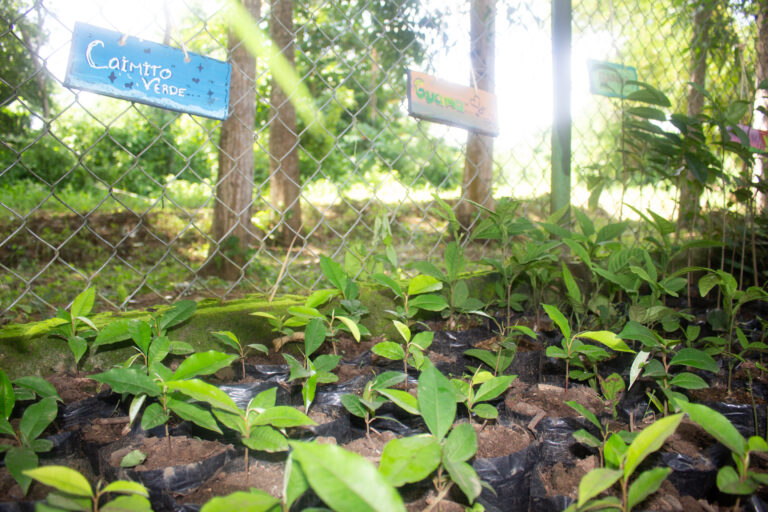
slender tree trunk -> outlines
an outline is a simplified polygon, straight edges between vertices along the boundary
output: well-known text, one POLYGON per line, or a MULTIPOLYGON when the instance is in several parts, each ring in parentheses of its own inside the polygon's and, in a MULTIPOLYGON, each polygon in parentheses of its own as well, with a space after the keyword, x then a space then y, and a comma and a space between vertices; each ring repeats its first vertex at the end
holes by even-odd
MULTIPOLYGON (((297 132, 295 107, 274 79, 271 86, 269 128, 270 132, 269 143, 271 180, 270 187, 270 194, 273 206, 282 217, 281 243, 288 246, 296 236, 301 238, 302 215, 300 202, 301 186, 298 153, 299 137, 297 132)), ((270 36, 275 46, 293 67, 295 48, 294 42, 295 36, 293 25, 293 0, 271 0, 270 36)))
MULTIPOLYGON (((707 63, 709 53, 711 20, 716 0, 710 0, 697 7, 693 20, 693 35, 691 41, 690 70, 690 82, 705 87, 707 63)), ((678 231, 698 215, 700 208, 700 198, 703 188, 690 171, 686 171, 679 175, 680 200, 678 212, 678 231)), ((694 86, 689 86, 688 90, 687 113, 689 117, 696 117, 702 112, 704 97, 694 86)), ((695 226, 690 226, 690 230, 694 230, 695 226)))
MULTIPOLYGON (((768 78, 768 2, 761 0, 758 4, 757 26, 758 34, 756 46, 756 79, 758 84, 768 78)), ((768 117, 758 110, 759 106, 768 109, 768 90, 757 89, 754 105, 753 127, 762 130, 768 130, 768 117)), ((763 157, 756 158, 756 172, 764 184, 768 178, 768 157, 763 157)), ((758 192, 756 210, 762 214, 768 213, 768 195, 758 192)))
MULTIPOLYGON (((471 228, 476 209, 473 205, 465 200, 469 199, 491 209, 495 206, 492 193, 493 177, 493 137, 470 132, 468 136, 462 186, 462 196, 457 207, 457 217, 462 226, 467 230, 471 228)), ((495 0, 472 0, 470 12, 471 66, 470 84, 480 89, 493 93, 495 86, 494 56, 495 50, 495 0)))
MULTIPOLYGON (((221 125, 219 148, 218 171, 212 229, 212 241, 207 261, 201 272, 205 274, 214 275, 234 281, 244 274, 246 248, 254 237, 251 216, 253 196, 255 103, 255 59, 231 30, 228 35, 228 45, 229 59, 232 66, 230 92, 229 116, 221 125)), ((260 0, 240 0, 255 20, 260 16, 260 0)))

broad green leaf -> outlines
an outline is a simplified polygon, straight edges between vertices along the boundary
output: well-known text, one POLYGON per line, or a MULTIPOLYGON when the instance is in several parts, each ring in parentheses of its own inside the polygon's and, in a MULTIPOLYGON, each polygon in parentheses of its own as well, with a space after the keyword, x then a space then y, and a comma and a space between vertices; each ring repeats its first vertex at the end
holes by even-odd
POLYGON ((473 349, 475 348, 464 351, 464 355, 477 358, 488 366, 492 369, 495 369, 498 361, 497 355, 489 350, 479 349, 473 349))
POLYGON ((92 490, 90 485, 84 476, 77 471, 64 466, 48 465, 24 471, 26 475, 50 487, 52 487, 62 492, 76 496, 92 498, 92 490))
POLYGON ((424 331, 414 334, 410 344, 417 346, 423 351, 427 350, 431 345, 433 341, 434 337, 434 331, 424 331))
POLYGON ((358 324, 353 320, 347 317, 339 315, 335 317, 342 322, 347 328, 357 342, 360 342, 361 338, 361 333, 358 324))
POLYGON ((709 387, 707 383, 700 376, 687 372, 683 372, 674 376, 669 382, 670 386, 675 386, 690 390, 700 389, 704 389, 709 387))
POLYGON ((459 274, 462 270, 464 265, 464 259, 461 248, 459 246, 456 241, 451 241, 446 246, 444 253, 444 260, 446 268, 446 274, 449 281, 453 282, 457 280, 459 274))
POLYGON ((169 353, 176 355, 186 355, 191 354, 195 352, 194 347, 190 344, 186 342, 174 340, 170 340, 169 353))
POLYGON ((423 294, 410 299, 408 303, 410 308, 415 308, 435 312, 443 311, 445 309, 449 307, 449 305, 443 296, 435 294, 423 294))
POLYGON ((441 282, 432 276, 421 274, 413 277, 409 282, 408 291, 408 295, 412 296, 441 290, 443 286, 441 282))
POLYGON ((757 488, 757 484, 749 480, 742 482, 735 470, 732 466, 723 466, 718 472, 716 479, 718 489, 729 494, 748 495, 754 493, 757 488))
POLYGON ((582 304, 582 297, 580 289, 568 267, 562 261, 562 273, 563 279, 568 295, 571 299, 573 303, 578 304, 582 304))
MULTIPOLYGON (((18 378, 13 381, 13 385, 25 389, 31 390, 42 398, 51 397, 61 402, 62 400, 55 388, 51 383, 39 376, 26 376, 18 378)), ((1 410, 0 415, 2 415, 1 410)))
POLYGON ((402 345, 394 342, 384 341, 385 342, 380 342, 373 346, 371 350, 375 354, 382 357, 393 360, 401 360, 405 358, 405 352, 402 345))
POLYGON ((672 365, 689 366, 715 373, 719 372, 719 368, 715 360, 708 354, 700 350, 692 348, 681 348, 671 360, 669 364, 672 365))
POLYGON ((340 264, 331 259, 326 256, 320 256, 320 266, 323 273, 328 280, 334 287, 343 292, 346 288, 348 278, 347 277, 346 273, 340 264))
POLYGON ((482 490, 482 484, 480 479, 473 467, 465 462, 460 462, 447 459, 443 461, 445 468, 448 472, 453 482, 456 483, 463 492, 470 504, 479 496, 482 490))
POLYGON ((490 372, 486 370, 477 370, 471 378, 471 383, 472 387, 482 384, 491 380, 494 378, 494 375, 490 372))
POLYGON ((671 468, 664 468, 658 467, 642 472, 630 486, 628 492, 628 510, 638 505, 650 495, 657 491, 672 470, 671 468))
POLYGON ((132 494, 142 496, 148 498, 149 496, 148 490, 141 484, 137 482, 118 480, 107 485, 102 491, 104 493, 113 492, 123 494, 132 494))
POLYGON ((146 497, 135 495, 131 495, 127 496, 120 496, 110 501, 99 507, 99 512, 152 512, 152 507, 150 502, 146 497))
POLYGON ((401 322, 397 320, 393 320, 393 324, 398 332, 404 340, 406 342, 410 342, 411 338, 411 331, 406 325, 401 322))
POLYGON ((143 394, 138 395, 134 396, 129 407, 129 425, 133 425, 134 422, 138 416, 146 400, 147 395, 143 394))
POLYGON ((269 426, 258 426, 251 429, 249 436, 241 438, 241 442, 250 449, 263 451, 271 453, 279 452, 289 450, 288 442, 284 435, 277 430, 269 426))
POLYGON ((546 304, 542 304, 543 308, 549 317, 559 328, 565 339, 570 339, 571 335, 571 330, 567 320, 557 307, 552 305, 546 304))
POLYGON ((748 448, 750 452, 768 452, 768 442, 763 438, 759 436, 751 436, 748 440, 748 448))
POLYGON ((300 464, 308 482, 320 498, 331 508, 340 512, 366 512, 370 511, 391 512, 404 512, 405 508, 402 499, 396 490, 372 464, 358 454, 346 451, 335 445, 324 445, 312 443, 291 442, 293 460, 300 464))
POLYGON ((614 433, 609 436, 604 447, 604 453, 606 464, 615 469, 619 468, 621 465, 628 448, 626 443, 619 434, 614 433))
POLYGON ((190 318, 197 308, 197 303, 192 300, 182 300, 177 302, 161 315, 158 322, 160 329, 164 331, 169 328, 176 326, 190 318))
POLYGON ((606 468, 597 468, 590 471, 580 480, 578 491, 578 500, 577 504, 580 508, 591 499, 610 487, 621 478, 622 474, 621 470, 606 468))
POLYGON ((276 405, 277 395, 277 386, 273 386, 259 393, 251 399, 247 406, 247 409, 265 409, 273 407, 276 405))
POLYGON ((302 387, 302 396, 304 407, 305 413, 308 413, 309 408, 313 401, 316 393, 316 389, 318 382, 318 374, 313 374, 305 381, 302 387))
POLYGON ((174 398, 169 396, 167 399, 167 407, 183 420, 190 421, 203 428, 222 434, 222 433, 211 412, 205 408, 198 405, 174 398))
POLYGON ((142 353, 147 354, 151 342, 152 334, 151 326, 145 321, 140 320, 138 321, 134 321, 129 325, 129 330, 131 337, 136 345, 140 349, 142 353))
POLYGON ((466 462, 477 453, 478 446, 477 435, 472 425, 468 423, 460 423, 452 429, 446 438, 443 447, 443 459, 455 462, 466 462))
POLYGON ((156 362, 162 362, 170 351, 170 339, 166 336, 161 336, 154 338, 149 348, 148 355, 148 362, 150 367, 153 367, 156 362))
POLYGON ((211 410, 220 423, 243 436, 247 434, 244 418, 244 413, 236 414, 218 409, 215 408, 211 410))
POLYGON ((37 439, 56 417, 58 412, 58 406, 54 398, 49 397, 41 400, 27 407, 22 416, 19 426, 22 442, 29 443, 37 439))
POLYGON ((258 415, 252 423, 254 425, 270 425, 277 428, 284 428, 318 424, 303 413, 292 407, 286 406, 276 406, 266 410, 262 413, 258 415))
POLYGON ((9 419, 15 406, 16 396, 11 382, 4 371, 0 368, 0 418, 7 420, 9 419))
POLYGON ((210 333, 222 343, 239 352, 241 346, 240 342, 235 334, 230 331, 218 331, 210 333))
POLYGON ((31 448, 25 447, 17 447, 13 446, 6 452, 4 462, 7 470, 20 486, 25 496, 31 484, 32 475, 28 475, 28 471, 33 470, 38 467, 38 456, 31 448))
POLYGON ((679 406, 681 410, 689 415, 690 419, 696 423, 714 438, 740 457, 745 457, 747 452, 748 444, 744 438, 727 418, 720 413, 704 405, 691 403, 680 403, 679 406))
POLYGON ((609 331, 588 331, 577 334, 578 337, 593 340, 603 344, 615 351, 635 353, 621 338, 614 333, 609 331))
POLYGON ((30 442, 30 446, 35 452, 40 453, 49 452, 53 447, 53 442, 48 439, 43 438, 41 439, 36 439, 30 442))
POLYGON ((425 479, 438 467, 441 461, 442 454, 439 442, 431 435, 424 434, 414 436, 393 439, 386 444, 383 450, 379 467, 379 471, 393 486, 398 487, 408 483, 415 483, 425 479))
POLYGON ((593 435, 584 429, 579 429, 572 433, 575 440, 580 443, 584 444, 593 448, 598 448, 602 447, 602 442, 593 435))
POLYGON ((637 354, 631 366, 630 371, 630 378, 628 388, 629 390, 640 375, 646 362, 650 355, 650 352, 641 351, 637 353, 637 354))
POLYGON ((90 287, 81 293, 74 299, 70 312, 71 316, 75 318, 82 316, 87 316, 92 310, 95 300, 95 287, 90 287))
POLYGON ((309 308, 317 308, 328 302, 332 298, 340 294, 340 290, 332 289, 321 289, 313 292, 307 299, 304 305, 309 308))
POLYGON ((226 496, 218 496, 211 499, 202 506, 201 512, 231 512, 236 511, 259 512, 280 512, 280 500, 261 490, 251 488, 251 492, 239 491, 230 494, 226 496))
POLYGON ((494 406, 484 403, 476 405, 472 408, 472 413, 484 419, 496 419, 498 416, 498 410, 494 406))
POLYGON ((304 367, 301 362, 291 355, 287 353, 283 352, 282 354, 284 358, 288 364, 290 368, 290 373, 288 381, 310 377, 312 374, 312 372, 304 367))
POLYGON ((391 371, 386 371, 376 376, 373 380, 371 388, 375 390, 384 389, 398 384, 404 381, 406 377, 403 373, 399 372, 391 371))
MULTIPOLYGON (((3 418, 0 418, 0 433, 13 437, 17 434, 16 433, 13 427, 9 421, 3 418)), ((1 446, 10 446, 8 445, 0 445, 1 446)))
POLYGON ((145 430, 149 430, 158 426, 166 423, 170 418, 161 405, 156 402, 154 402, 147 406, 142 416, 141 427, 145 430))
POLYGON ((432 363, 426 360, 418 380, 418 390, 417 399, 420 412, 430 432, 441 442, 454 422, 456 412, 456 404, 455 395, 450 381, 436 369, 432 363))
POLYGON ((512 382, 516 379, 517 375, 505 375, 501 376, 495 377, 481 385, 476 392, 475 402, 481 402, 495 399, 496 398, 508 389, 512 382))
POLYGON ((390 399, 393 403, 407 412, 414 415, 420 415, 420 413, 417 398, 405 391, 393 389, 380 389, 378 392, 382 395, 390 399))
POLYGON ((545 353, 546 356, 549 357, 564 359, 568 358, 568 353, 563 349, 554 345, 551 345, 546 348, 545 353))
POLYGON ((351 394, 345 394, 341 396, 340 400, 342 404, 349 413, 361 418, 365 418, 369 414, 370 414, 368 410, 357 395, 351 394))
POLYGON ((239 356, 224 353, 218 351, 210 350, 205 352, 198 352, 187 357, 178 367, 171 378, 176 381, 188 379, 194 377, 212 374, 223 368, 231 365, 239 356))
POLYGON ((135 322, 127 319, 119 319, 111 322, 102 328, 98 333, 92 345, 93 349, 102 345, 108 345, 127 340, 131 337, 130 331, 131 327, 135 322))
POLYGON ((628 448, 625 456, 626 460, 624 468, 624 476, 627 480, 641 462, 649 455, 659 449, 667 438, 673 434, 683 417, 682 413, 668 416, 658 420, 641 431, 628 448))
POLYGON ((386 287, 390 289, 396 296, 400 298, 404 298, 404 293, 400 285, 395 281, 388 276, 384 274, 379 273, 371 274, 371 279, 377 283, 386 287))
POLYGON ((316 372, 320 373, 323 372, 329 372, 333 370, 338 364, 341 359, 341 355, 324 354, 317 357, 313 362, 314 367, 316 372))
POLYGON ((566 401, 565 403, 575 410, 581 415, 585 417, 588 420, 600 430, 602 430, 602 425, 594 413, 593 413, 587 409, 581 404, 575 401, 566 401))
POLYGON ((327 335, 327 330, 325 325, 320 318, 314 318, 310 320, 305 329, 305 357, 309 358, 323 343, 327 335))
POLYGON ((309 484, 300 464, 294 461, 293 454, 289 453, 286 463, 284 472, 283 495, 286 509, 290 509, 293 503, 305 493, 309 488, 309 484))
POLYGON ((147 455, 137 449, 135 449, 126 454, 120 461, 120 468, 132 468, 143 463, 146 459, 147 455))
POLYGON ((68 345, 74 357, 76 365, 81 360, 83 356, 86 352, 88 347, 87 341, 83 337, 79 336, 69 336, 67 340, 68 345))
POLYGON ((177 391, 196 400, 207 403, 213 407, 235 414, 239 414, 240 410, 232 399, 223 391, 215 386, 198 379, 189 379, 178 381, 170 381, 165 384, 171 390, 177 391))

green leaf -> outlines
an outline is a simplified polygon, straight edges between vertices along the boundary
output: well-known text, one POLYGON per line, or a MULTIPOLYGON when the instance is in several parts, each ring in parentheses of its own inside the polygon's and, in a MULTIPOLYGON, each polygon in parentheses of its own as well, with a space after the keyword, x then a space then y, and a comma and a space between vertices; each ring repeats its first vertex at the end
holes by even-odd
POLYGON ((411 331, 406 325, 401 322, 397 320, 392 320, 393 324, 398 332, 404 340, 405 342, 409 342, 411 339, 411 331))
POLYGON ((640 463, 649 455, 659 449, 667 438, 673 434, 684 416, 681 413, 662 418, 642 430, 628 448, 625 456, 626 460, 624 468, 624 477, 628 479, 640 463))
POLYGON ((687 390, 704 389, 709 387, 707 383, 699 376, 688 372, 683 372, 674 376, 668 383, 672 386, 677 386, 687 390))
POLYGON ((456 404, 455 395, 450 381, 437 370, 430 361, 426 359, 418 381, 418 390, 417 399, 420 412, 430 432, 441 442, 454 422, 456 412, 456 404))
POLYGON ((287 440, 284 435, 277 430, 269 426, 258 426, 251 429, 249 436, 241 438, 241 442, 250 449, 263 451, 273 453, 285 451, 289 448, 287 440))
POLYGON ((99 346, 112 344, 126 340, 131 337, 130 331, 132 325, 136 322, 126 319, 120 319, 118 320, 113 320, 99 331, 92 345, 94 349, 99 346))
POLYGON ((148 353, 148 365, 151 369, 155 364, 163 361, 170 351, 170 341, 167 336, 160 336, 153 339, 152 343, 150 345, 148 353))
POLYGON ((358 324, 353 320, 347 317, 339 315, 335 318, 342 321, 357 342, 360 342, 361 338, 360 330, 358 324))
POLYGON ((51 440, 42 438, 44 439, 36 439, 30 442, 30 446, 35 452, 40 453, 49 452, 53 447, 53 443, 51 440))
POLYGON ((606 468, 597 468, 588 472, 580 481, 578 491, 578 499, 577 506, 582 507, 591 499, 610 487, 621 478, 622 474, 621 470, 606 468))
POLYGON ((317 423, 301 412, 289 406, 276 406, 266 410, 262 413, 258 415, 252 423, 254 425, 270 425, 277 428, 284 428, 311 425, 316 425, 317 423))
POLYGON ((305 412, 308 412, 309 408, 313 401, 316 393, 316 389, 318 381, 318 374, 313 374, 305 381, 302 387, 302 395, 305 412))
POLYGON ((546 304, 542 304, 543 308, 549 317, 559 328, 565 339, 570 339, 571 335, 571 330, 567 320, 557 307, 552 305, 546 304))
POLYGON ((386 287, 390 289, 396 296, 400 298, 404 298, 404 293, 402 289, 399 284, 388 276, 384 274, 379 273, 375 273, 371 275, 371 279, 377 283, 386 287))
POLYGON ((678 403, 680 409, 689 415, 690 419, 697 424, 718 441, 740 457, 744 458, 747 453, 748 443, 728 419, 720 413, 704 405, 691 403, 678 403))
POLYGON ((628 389, 631 388, 634 383, 640 375, 646 362, 651 353, 643 351, 639 351, 634 359, 630 369, 630 377, 628 389))
POLYGON ((95 287, 89 287, 75 298, 69 312, 73 318, 83 316, 87 316, 92 310, 95 300, 95 287))
POLYGON ((177 341, 171 340, 169 348, 169 353, 176 355, 186 355, 194 353, 195 351, 191 344, 181 341, 177 341))
POLYGON ((577 334, 578 338, 584 338, 596 341, 605 345, 615 351, 631 353, 635 353, 621 338, 614 333, 609 331, 588 331, 577 334))
POLYGON ((6 452, 4 462, 8 471, 21 488, 25 496, 31 484, 31 480, 32 476, 28 474, 28 471, 33 470, 38 467, 38 456, 31 448, 25 447, 12 447, 6 452))
POLYGON ((141 496, 148 498, 149 494, 148 490, 141 484, 137 482, 119 480, 111 483, 102 489, 102 493, 109 493, 111 492, 123 494, 131 494, 141 496))
POLYGON ((718 489, 729 494, 748 495, 754 493, 757 489, 757 484, 749 480, 744 482, 740 481, 738 474, 732 466, 723 466, 718 472, 716 479, 718 489))
POLYGON ((431 345, 433 341, 434 337, 434 331, 423 331, 415 334, 411 340, 411 344, 417 346, 423 351, 427 350, 431 345))
POLYGON ((147 354, 151 341, 152 333, 151 326, 145 321, 140 320, 131 322, 129 329, 131 337, 136 345, 141 351, 143 354, 147 354))
POLYGON ((115 368, 105 372, 91 376, 92 379, 109 385, 115 393, 129 393, 135 395, 144 393, 149 396, 155 397, 159 395, 160 391, 156 383, 143 371, 137 368, 115 368))
POLYGON ((310 320, 305 329, 305 357, 309 358, 323 343, 327 335, 326 326, 320 318, 314 318, 310 320))
POLYGON ((425 479, 440 465, 442 454, 440 444, 432 435, 423 434, 402 438, 395 438, 388 442, 383 449, 379 466, 379 471, 394 487, 399 487, 408 483, 415 483, 425 479))
POLYGON ((341 355, 324 354, 317 357, 313 362, 315 371, 319 373, 332 371, 338 364, 341 358, 341 355))
POLYGON ((371 387, 371 389, 376 390, 385 389, 398 384, 404 381, 406 377, 403 373, 398 372, 394 371, 386 371, 376 376, 373 380, 371 387))
POLYGON ((15 406, 16 396, 11 382, 4 371, 0 368, 0 418, 7 420, 9 419, 15 406))
POLYGON ((369 411, 363 404, 359 396, 352 394, 345 394, 341 396, 340 400, 342 404, 349 413, 357 417, 364 418, 371 413, 369 411))
POLYGON ((466 462, 476 454, 478 447, 477 435, 472 425, 468 423, 460 423, 453 428, 445 440, 443 448, 443 459, 455 462, 466 462))
POLYGON ((233 350, 239 351, 241 347, 240 342, 235 334, 230 331, 218 331, 211 333, 214 337, 222 343, 229 347, 235 349, 233 350))
POLYGON ((578 442, 594 448, 598 448, 602 447, 602 442, 593 435, 584 429, 580 429, 572 433, 575 440, 578 442))
POLYGON ((76 365, 81 359, 86 352, 88 347, 87 341, 80 336, 71 336, 67 338, 67 343, 74 357, 76 365))
POLYGON ((388 398, 399 407, 411 414, 416 415, 420 415, 420 413, 417 398, 405 391, 393 389, 380 389, 378 392, 382 395, 388 398))
POLYGON ((563 261, 562 264, 562 273, 563 279, 568 295, 573 303, 578 304, 582 304, 582 298, 581 291, 572 274, 563 261))
POLYGON ((22 416, 19 426, 22 442, 28 444, 37 439, 56 417, 58 412, 58 406, 54 398, 49 397, 41 400, 27 407, 22 416))
POLYGON ((414 297, 408 301, 409 307, 428 311, 439 312, 449 307, 449 305, 443 296, 435 294, 425 294, 414 297))
POLYGON ((563 349, 554 345, 551 345, 546 348, 545 353, 546 356, 555 358, 566 359, 568 358, 568 353, 563 349))
POLYGON ((162 314, 158 321, 159 326, 162 331, 180 324, 190 318, 197 308, 197 303, 192 300, 182 300, 175 303, 172 307, 162 314))
POLYGON ((184 360, 173 374, 171 379, 176 381, 188 379, 193 377, 212 374, 221 369, 231 365, 239 356, 224 353, 218 351, 210 350, 205 352, 199 352, 191 355, 184 360))
POLYGON ((309 484, 303 471, 300 464, 295 461, 291 452, 289 454, 286 462, 284 474, 283 495, 285 504, 285 508, 289 510, 295 501, 303 495, 309 488, 309 484))
POLYGON ((394 342, 384 341, 385 342, 380 342, 373 346, 371 350, 375 354, 382 357, 393 360, 401 360, 405 358, 405 352, 403 348, 400 344, 394 342))
POLYGON ((671 468, 655 468, 642 472, 630 486, 628 492, 628 510, 638 505, 650 495, 657 491, 663 482, 671 472, 671 468))
POLYGON ((326 256, 320 256, 320 266, 323 273, 330 283, 336 288, 341 291, 346 290, 347 281, 348 279, 346 273, 340 264, 331 259, 326 256))
POLYGON ((48 486, 68 494, 76 496, 89 498, 93 496, 91 487, 85 477, 77 471, 64 466, 48 465, 24 471, 26 475, 48 486))
POLYGON ((413 277, 409 282, 408 291, 408 295, 411 296, 442 290, 442 283, 434 277, 422 274, 418 275, 413 277))
POLYGON ((324 445, 312 443, 291 442, 292 456, 302 467, 303 472, 312 488, 329 507, 340 512, 365 512, 369 511, 392 512, 404 512, 405 508, 402 499, 396 490, 372 464, 359 455, 345 450, 335 445, 324 445))
POLYGON ((328 302, 332 298, 340 294, 340 290, 332 289, 321 289, 313 292, 307 299, 305 303, 305 307, 312 308, 316 308, 328 302))
POLYGON ((152 512, 151 502, 146 497, 135 495, 131 495, 129 496, 120 496, 106 503, 99 508, 100 512, 152 512))
POLYGON ((169 396, 166 400, 167 407, 182 419, 188 421, 192 422, 201 427, 221 434, 223 434, 210 411, 196 404, 177 399, 173 397, 169 396))
POLYGON ((494 377, 481 385, 476 392, 475 402, 481 402, 495 399, 496 398, 508 389, 512 382, 516 379, 517 375, 504 375, 502 376, 494 377))
POLYGON ((276 498, 261 490, 251 488, 251 492, 238 491, 225 496, 214 497, 203 505, 200 512, 231 512, 236 511, 259 512, 279 512, 280 508, 280 501, 276 498))
POLYGON ((602 431, 603 428, 602 425, 594 413, 593 413, 587 409, 581 404, 575 401, 566 401, 565 403, 587 419, 600 430, 602 431))
POLYGON ((465 462, 459 462, 448 459, 444 461, 444 465, 454 483, 456 483, 466 496, 470 504, 479 496, 482 490, 482 486, 481 481, 473 467, 465 462))
POLYGON ((161 405, 156 402, 154 402, 147 406, 142 416, 141 427, 145 430, 149 430, 153 428, 166 423, 170 418, 161 405))
POLYGON ((262 391, 252 398, 247 406, 247 409, 265 409, 273 407, 276 405, 277 395, 277 386, 274 386, 263 391, 262 391))
POLYGON ((486 419, 496 419, 498 416, 498 410, 490 404, 482 403, 473 407, 471 412, 481 418, 486 419))
POLYGON ((681 348, 672 359, 669 364, 672 365, 689 366, 715 373, 719 372, 719 368, 715 360, 708 354, 700 350, 692 348, 681 348))
POLYGON ((137 449, 135 449, 126 454, 120 461, 120 468, 132 468, 143 463, 147 456, 144 453, 137 449))
POLYGON ((489 350, 481 349, 473 349, 475 348, 464 351, 464 355, 471 357, 477 358, 493 370, 496 367, 497 361, 497 355, 489 350))
POLYGON ((235 414, 239 414, 240 410, 232 399, 223 391, 215 386, 198 379, 188 379, 180 381, 170 381, 165 384, 169 389, 180 392, 196 400, 210 404, 213 407, 235 414))

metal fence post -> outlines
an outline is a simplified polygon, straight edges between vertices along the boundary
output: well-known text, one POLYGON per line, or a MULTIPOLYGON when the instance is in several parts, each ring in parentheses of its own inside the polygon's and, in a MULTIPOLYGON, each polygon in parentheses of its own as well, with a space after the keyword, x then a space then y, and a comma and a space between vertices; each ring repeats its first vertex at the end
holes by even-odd
MULTIPOLYGON (((551 191, 550 202, 551 212, 557 211, 570 203, 571 181, 571 32, 572 10, 571 0, 552 0, 552 28, 551 32, 552 44, 553 90, 553 118, 551 152, 551 191)), ((571 219, 569 210, 562 219, 562 225, 568 225, 571 219)))

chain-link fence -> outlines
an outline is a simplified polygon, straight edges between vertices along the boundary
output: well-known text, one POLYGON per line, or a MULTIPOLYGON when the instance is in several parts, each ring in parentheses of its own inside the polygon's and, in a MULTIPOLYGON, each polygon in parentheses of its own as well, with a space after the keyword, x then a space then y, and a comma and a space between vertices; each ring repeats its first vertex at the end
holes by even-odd
MULTIPOLYGON (((470 2, 281 0, 245 2, 264 34, 290 34, 296 71, 323 119, 311 126, 299 116, 292 126, 276 110, 270 66, 259 56, 250 83, 256 106, 253 116, 253 173, 244 179, 253 189, 244 207, 234 207, 215 192, 223 188, 222 161, 241 158, 226 152, 222 122, 65 88, 63 82, 74 22, 80 21, 223 60, 234 54, 237 38, 228 31, 230 6, 222 0, 110 1, 62 0, 3 0, 0 30, 0 123, 0 318, 20 321, 66 303, 88 285, 96 286, 101 307, 121 309, 172 301, 184 296, 230 298, 253 292, 308 291, 319 284, 318 257, 326 254, 353 270, 377 265, 389 235, 402 262, 436 257, 448 231, 433 193, 453 204, 461 198, 467 139, 465 130, 417 120, 406 115, 406 69, 419 69, 453 82, 470 84, 470 2), (246 239, 216 234, 216 205, 250 219, 246 239), (280 165, 293 150, 298 174, 291 175, 280 165), (221 279, 220 266, 236 266, 234 277, 221 279), (277 16, 277 4, 289 4, 288 18, 277 16), (291 138, 276 156, 276 139, 291 138)), ((585 62, 589 58, 635 65, 639 79, 651 82, 673 98, 673 109, 685 109, 695 26, 691 9, 642 0, 592 0, 573 6, 573 205, 586 206, 593 180, 616 176, 618 100, 588 94, 585 62)), ((500 0, 495 2, 496 90, 501 132, 493 144, 493 195, 522 200, 521 213, 537 219, 548 214, 552 82, 549 1, 500 0)), ((674 205, 674 190, 640 184, 631 191, 632 202, 642 207, 653 202, 663 214, 673 215, 663 199, 674 205)), ((609 217, 617 214, 608 201, 617 190, 605 185, 599 204, 609 217)), ((477 257, 490 248, 473 244, 469 250, 477 257)))

